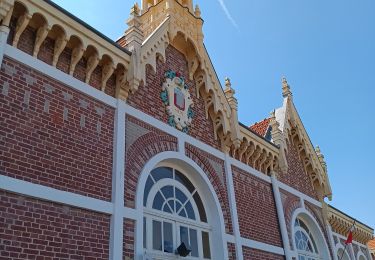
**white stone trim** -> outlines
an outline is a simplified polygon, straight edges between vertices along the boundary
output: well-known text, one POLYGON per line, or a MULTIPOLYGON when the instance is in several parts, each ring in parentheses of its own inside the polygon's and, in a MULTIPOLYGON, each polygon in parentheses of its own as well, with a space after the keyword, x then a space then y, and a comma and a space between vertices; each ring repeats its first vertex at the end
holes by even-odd
POLYGON ((259 250, 271 253, 280 255, 284 255, 284 249, 281 247, 276 246, 253 240, 244 238, 242 238, 242 245, 250 248, 259 250))
POLYGON ((80 92, 88 95, 99 101, 108 105, 112 107, 116 107, 117 103, 116 99, 75 78, 70 75, 65 73, 50 65, 8 44, 5 47, 4 54, 9 57, 39 72, 48 76, 53 79, 62 83, 80 92))
POLYGON ((292 259, 291 255, 290 251, 291 251, 290 247, 289 238, 287 231, 286 223, 285 218, 284 211, 281 198, 277 180, 274 174, 271 177, 272 185, 274 196, 278 219, 281 235, 282 240, 286 259, 292 259))
MULTIPOLYGON (((226 234, 226 241, 229 243, 234 243, 235 244, 236 243, 236 239, 234 235, 228 234, 226 234)), ((242 252, 242 249, 241 250, 242 252)))
POLYGON ((260 179, 265 181, 269 183, 271 183, 271 178, 263 173, 262 173, 251 167, 231 157, 230 156, 229 160, 232 165, 245 171, 260 179))
POLYGON ((326 226, 328 232, 327 236, 328 235, 329 242, 331 246, 332 250, 334 250, 333 255, 333 260, 338 260, 337 258, 337 254, 338 248, 336 248, 336 246, 334 242, 333 234, 332 233, 332 229, 330 225, 328 223, 326 226))
MULTIPOLYGON (((217 197, 214 189, 211 183, 206 175, 203 171, 194 161, 178 152, 173 152, 169 151, 160 153, 151 158, 145 165, 139 177, 137 186, 136 197, 136 207, 137 215, 135 237, 135 259, 142 259, 143 253, 143 193, 145 184, 148 176, 151 170, 160 165, 160 163, 166 160, 170 161, 174 160, 189 166, 204 180, 204 184, 208 190, 212 195, 213 203, 215 204, 215 208, 218 212, 218 217, 219 225, 211 227, 213 231, 218 231, 221 237, 211 237, 210 241, 212 245, 214 245, 223 251, 223 259, 228 259, 227 243, 225 229, 224 219, 219 201, 217 197), (212 240, 214 239, 221 240, 220 244, 215 244, 212 240)), ((208 199, 201 196, 202 200, 208 199)), ((209 214, 207 209, 206 213, 209 214)), ((211 252, 212 255, 215 252, 211 252)))
POLYGON ((63 191, 45 186, 31 183, 26 181, 20 180, 2 175, 0 175, 0 189, 34 198, 67 205, 97 212, 107 214, 113 214, 113 207, 112 203, 74 193, 63 191))
POLYGON ((124 204, 124 182, 125 148, 125 110, 124 103, 118 100, 118 105, 116 111, 114 123, 113 158, 112 181, 112 193, 113 213, 111 217, 110 244, 109 259, 123 259, 123 228, 124 216, 123 212, 124 204))
POLYGON ((241 236, 239 226, 238 218, 237 205, 235 197, 235 194, 233 180, 233 175, 231 167, 230 157, 227 153, 225 156, 225 171, 227 182, 227 188, 231 217, 233 226, 236 250, 236 255, 238 260, 242 260, 243 259, 243 255, 241 241, 241 236))
POLYGON ((309 202, 310 203, 318 207, 322 208, 322 203, 301 192, 297 190, 292 187, 289 186, 278 180, 277 180, 279 188, 280 188, 294 195, 295 195, 301 199, 302 199, 309 202))
POLYGON ((7 43, 8 36, 10 31, 9 27, 4 25, 1 25, 0 28, 0 66, 2 65, 2 61, 3 61, 5 47, 7 43))

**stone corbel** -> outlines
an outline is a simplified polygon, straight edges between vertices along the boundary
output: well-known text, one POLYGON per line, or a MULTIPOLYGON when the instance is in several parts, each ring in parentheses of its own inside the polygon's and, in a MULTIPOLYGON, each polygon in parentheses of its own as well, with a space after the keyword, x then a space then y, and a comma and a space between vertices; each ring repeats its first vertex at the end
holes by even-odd
POLYGON ((50 29, 46 23, 37 30, 36 36, 33 53, 34 58, 35 56, 36 58, 39 52, 40 46, 41 46, 43 42, 46 38, 50 29))
POLYGON ((116 97, 122 99, 122 100, 126 100, 128 96, 129 92, 129 90, 127 84, 127 75, 126 71, 122 70, 118 70, 116 73, 116 97))
POLYGON ((61 54, 65 48, 68 41, 65 34, 62 34, 64 35, 60 35, 55 41, 54 50, 53 60, 52 65, 55 66, 56 66, 59 58, 61 54))
POLYGON ((115 68, 114 67, 113 62, 109 62, 105 64, 102 69, 102 73, 101 90, 103 91, 105 90, 106 84, 109 78, 110 78, 113 73, 115 68))
MULTIPOLYGON (((4 20, 4 19, 8 14, 10 12, 14 5, 14 0, 1 0, 0 3, 0 20, 4 20)), ((4 24, 4 21, 3 24, 4 25, 8 26, 8 24, 4 24)))
MULTIPOLYGON (((131 59, 127 73, 127 79, 129 86, 129 92, 134 92, 138 90, 140 84, 141 84, 143 76, 142 77, 141 68, 141 60, 140 49, 135 48, 132 53, 131 59)), ((126 98, 127 96, 130 93, 127 93, 126 98)))
POLYGON ((27 13, 24 14, 18 18, 16 27, 15 32, 15 33, 12 45, 16 47, 17 47, 18 43, 19 40, 21 35, 26 28, 29 23, 31 16, 27 13))
POLYGON ((97 66, 99 62, 98 54, 96 53, 95 53, 88 58, 87 63, 86 72, 86 76, 85 83, 87 83, 88 84, 90 80, 92 72, 94 71, 97 66))
POLYGON ((73 49, 71 59, 69 74, 72 75, 73 75, 75 68, 78 63, 82 57, 84 52, 84 48, 83 50, 82 45, 79 45, 73 49))

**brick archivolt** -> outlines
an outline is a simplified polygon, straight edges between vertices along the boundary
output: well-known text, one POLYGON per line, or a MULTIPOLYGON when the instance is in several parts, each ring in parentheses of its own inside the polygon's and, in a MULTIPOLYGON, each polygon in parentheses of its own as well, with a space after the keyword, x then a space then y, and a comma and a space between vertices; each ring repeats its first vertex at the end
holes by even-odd
POLYGON ((64 49, 67 48, 73 49, 69 66, 69 74, 73 75, 76 66, 83 56, 87 61, 87 65, 85 71, 85 82, 88 83, 94 70, 97 66, 101 66, 101 90, 105 91, 107 80, 115 73, 116 75, 117 89, 119 89, 125 80, 125 76, 129 68, 130 60, 130 55, 123 50, 113 46, 111 43, 99 36, 68 16, 63 14, 56 15, 56 9, 52 6, 44 1, 29 0, 17 1, 4 0, 0 2, 1 6, 1 10, 0 14, 2 18, 7 9, 8 10, 1 24, 9 26, 10 17, 14 17, 17 21, 12 44, 15 47, 17 47, 20 37, 27 27, 31 27, 36 30, 36 34, 32 56, 37 57, 41 46, 44 41, 48 37, 54 40, 53 59, 51 66, 56 66, 59 58, 64 49), (3 6, 11 6, 11 8, 3 8, 3 6))

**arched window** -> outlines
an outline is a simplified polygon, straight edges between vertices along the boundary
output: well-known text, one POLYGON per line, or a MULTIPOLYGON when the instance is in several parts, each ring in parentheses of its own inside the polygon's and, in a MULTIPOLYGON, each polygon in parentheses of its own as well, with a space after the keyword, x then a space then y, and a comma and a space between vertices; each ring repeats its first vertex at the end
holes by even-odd
POLYGON ((151 171, 147 179, 144 191, 144 198, 143 202, 144 210, 144 234, 143 246, 147 253, 155 259, 169 259, 175 256, 177 247, 183 242, 191 251, 187 259, 211 259, 210 240, 210 232, 211 228, 208 222, 204 205, 196 188, 188 178, 178 170, 167 167, 160 167, 151 171))
POLYGON ((350 258, 346 250, 345 253, 343 248, 340 248, 337 252, 337 259, 348 260, 350 260, 350 258))
POLYGON ((295 226, 294 233, 294 237, 295 243, 298 253, 298 260, 312 260, 323 259, 319 256, 319 252, 314 238, 307 225, 299 218, 297 218, 294 225, 295 226))

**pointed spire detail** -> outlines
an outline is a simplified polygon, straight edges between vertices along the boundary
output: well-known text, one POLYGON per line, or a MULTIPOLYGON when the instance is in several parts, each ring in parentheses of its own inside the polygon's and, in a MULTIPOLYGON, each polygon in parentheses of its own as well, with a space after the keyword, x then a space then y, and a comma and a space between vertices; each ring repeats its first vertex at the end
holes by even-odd
POLYGON ((199 7, 198 4, 196 4, 194 13, 197 18, 201 17, 201 12, 199 7))
POLYGON ((292 91, 291 93, 290 87, 288 83, 286 78, 284 76, 282 79, 282 91, 284 99, 286 97, 291 97, 292 95, 292 91))

